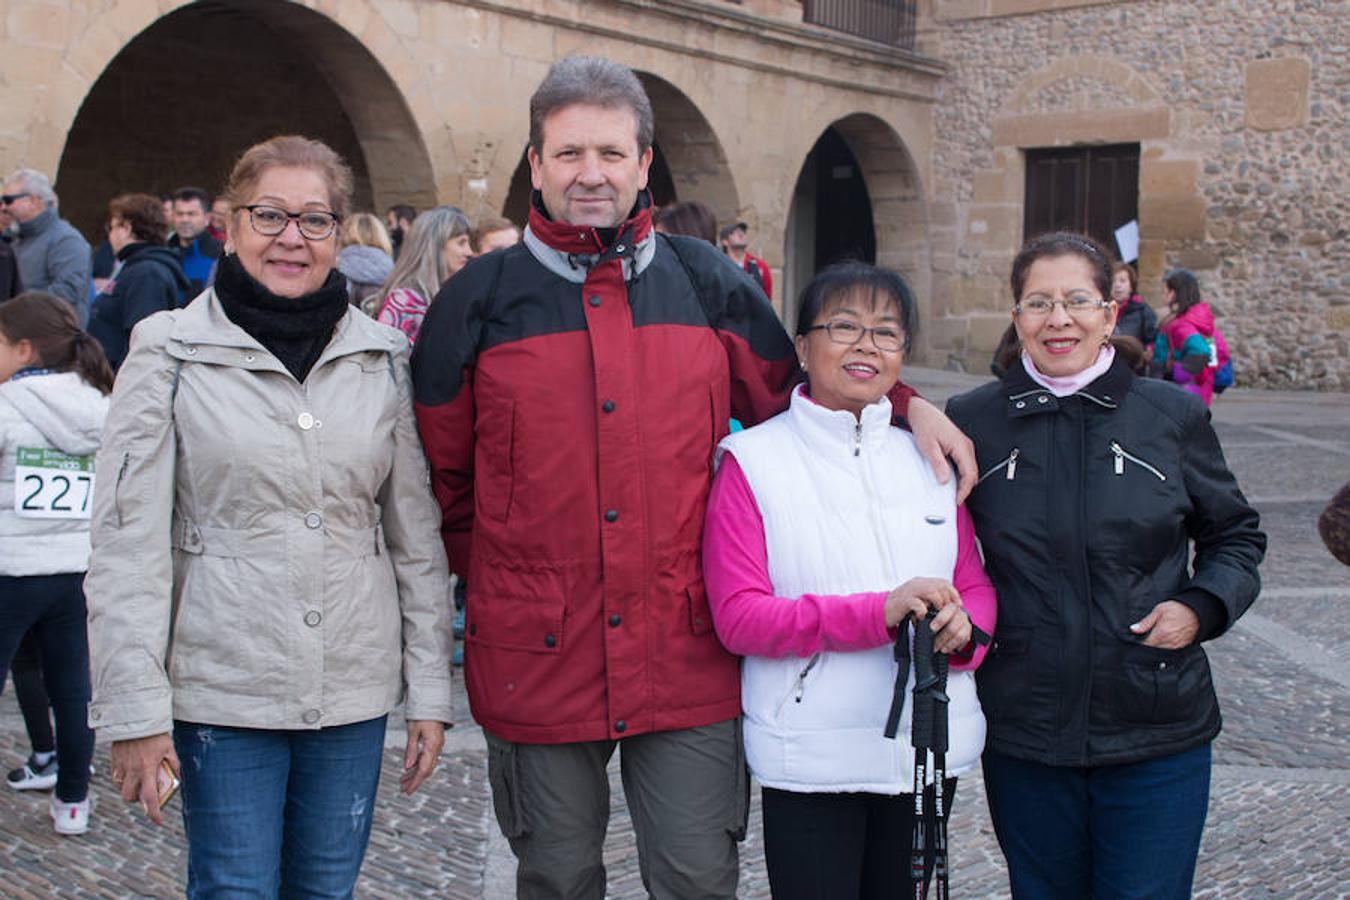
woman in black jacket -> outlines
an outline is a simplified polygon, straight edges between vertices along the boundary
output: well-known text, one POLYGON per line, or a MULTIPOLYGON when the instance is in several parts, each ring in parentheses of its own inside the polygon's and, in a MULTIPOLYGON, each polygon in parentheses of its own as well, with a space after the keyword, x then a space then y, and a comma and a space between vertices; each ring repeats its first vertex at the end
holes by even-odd
POLYGON ((1116 305, 1114 336, 1133 338, 1139 342, 1142 355, 1134 367, 1137 374, 1147 374, 1148 359, 1151 358, 1158 328, 1156 312, 1138 295, 1136 273, 1133 267, 1124 262, 1114 262, 1110 298, 1116 305))
POLYGON ((1110 257, 1097 242, 1077 234, 1054 233, 1031 239, 1012 266, 1013 314, 1023 351, 1002 379, 951 400, 948 413, 975 442, 981 479, 968 501, 998 597, 1001 617, 994 647, 978 676, 979 695, 989 723, 984 769, 990 809, 1016 897, 1188 897, 1208 802, 1211 742, 1221 725, 1203 642, 1222 634, 1256 599, 1266 538, 1226 464, 1204 405, 1172 384, 1137 378, 1109 344, 1115 320, 1110 257))
POLYGON ((181 307, 189 297, 190 282, 183 272, 177 252, 164 245, 167 226, 161 201, 152 195, 131 193, 118 196, 109 203, 108 240, 120 265, 106 291, 94 300, 88 330, 101 344, 111 366, 117 370, 127 355, 132 331, 141 320, 154 313, 181 307))

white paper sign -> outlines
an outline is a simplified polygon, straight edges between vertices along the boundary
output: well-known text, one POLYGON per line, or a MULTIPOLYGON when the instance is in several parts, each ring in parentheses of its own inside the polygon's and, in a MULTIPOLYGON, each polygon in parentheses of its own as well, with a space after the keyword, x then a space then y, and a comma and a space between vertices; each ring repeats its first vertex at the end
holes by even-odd
POLYGON ((1137 220, 1131 220, 1124 225, 1116 229, 1114 233, 1121 261, 1126 263, 1133 262, 1138 259, 1139 233, 1137 220))
POLYGON ((17 451, 14 486, 14 507, 16 515, 27 518, 89 519, 94 483, 94 456, 72 456, 53 449, 19 447, 17 451))

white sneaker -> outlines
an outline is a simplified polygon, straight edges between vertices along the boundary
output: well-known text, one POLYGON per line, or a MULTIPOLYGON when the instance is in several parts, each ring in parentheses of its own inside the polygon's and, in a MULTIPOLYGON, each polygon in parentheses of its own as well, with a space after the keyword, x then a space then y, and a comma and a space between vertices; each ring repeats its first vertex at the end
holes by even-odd
POLYGON ((66 803, 59 800, 54 792, 50 799, 50 813, 53 819, 55 831, 59 834, 66 835, 77 835, 85 833, 88 829, 90 809, 90 803, 88 799, 73 803, 66 803))
POLYGON ((16 790, 51 790, 55 785, 57 779, 58 767, 56 758, 53 754, 46 765, 38 765, 34 756, 30 756, 28 760, 21 766, 7 773, 6 782, 9 787, 16 790))

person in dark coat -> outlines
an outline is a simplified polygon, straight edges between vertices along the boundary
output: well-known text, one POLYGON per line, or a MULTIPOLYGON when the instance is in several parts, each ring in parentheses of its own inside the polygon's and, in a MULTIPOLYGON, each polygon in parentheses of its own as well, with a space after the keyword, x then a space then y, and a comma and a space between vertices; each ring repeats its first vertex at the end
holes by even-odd
POLYGON ((1158 332, 1158 321, 1155 311, 1137 294, 1137 274, 1133 266, 1117 261, 1113 266, 1110 298, 1117 308, 1114 336, 1127 337, 1137 340, 1146 352, 1133 369, 1138 374, 1146 374, 1148 362, 1158 332))
POLYGON ((0 239, 0 303, 15 296, 23 291, 22 282, 16 258, 12 249, 6 241, 0 239))
POLYGON ((1115 318, 1109 255, 1091 238, 1060 232, 1031 239, 1012 264, 1013 317, 1023 350, 1001 379, 950 400, 948 415, 975 441, 980 480, 967 501, 998 598, 999 628, 976 681, 988 726, 983 772, 991 817, 1008 865, 1013 898, 1146 897, 1188 899, 1208 805, 1212 742, 1222 723, 1203 643, 1223 634, 1255 602, 1267 537, 1228 467, 1202 400, 1161 380, 1138 378, 1111 342, 1115 318))
POLYGON ((156 312, 181 307, 187 298, 190 284, 173 249, 163 245, 168 226, 159 199, 148 194, 123 194, 109 203, 108 240, 122 266, 107 291, 96 298, 88 330, 100 342, 111 365, 116 369, 127 355, 131 332, 140 320, 156 312))

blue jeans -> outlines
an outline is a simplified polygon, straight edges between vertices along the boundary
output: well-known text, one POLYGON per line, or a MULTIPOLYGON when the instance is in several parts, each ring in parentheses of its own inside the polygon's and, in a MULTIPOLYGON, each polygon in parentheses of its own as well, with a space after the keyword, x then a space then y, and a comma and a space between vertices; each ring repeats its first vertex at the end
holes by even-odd
POLYGON ((386 717, 311 731, 262 730, 175 722, 174 744, 181 763, 183 813, 189 851, 187 897, 194 898, 351 897, 367 845, 382 756, 386 717))
MULTIPOLYGON (((87 727, 87 709, 91 694, 86 605, 82 587, 84 572, 37 576, 0 576, 0 686, 12 658, 27 634, 41 655, 41 676, 55 716, 58 777, 54 792, 61 801, 71 803, 87 799, 95 734, 87 727)), ((45 706, 39 713, 45 721, 45 706)), ((37 716, 37 709, 25 712, 37 716)))
POLYGON ((996 833, 1009 868, 1013 898, 1051 898, 1107 900, 1189 898, 1208 803, 1212 748, 1207 745, 1175 755, 1128 764, 1090 767, 1058 767, 1020 760, 986 749, 983 762, 987 799, 996 833))

